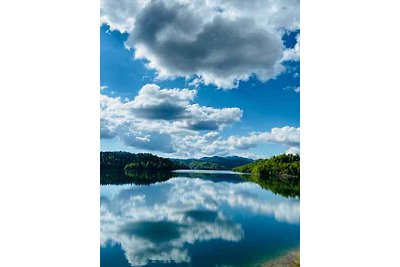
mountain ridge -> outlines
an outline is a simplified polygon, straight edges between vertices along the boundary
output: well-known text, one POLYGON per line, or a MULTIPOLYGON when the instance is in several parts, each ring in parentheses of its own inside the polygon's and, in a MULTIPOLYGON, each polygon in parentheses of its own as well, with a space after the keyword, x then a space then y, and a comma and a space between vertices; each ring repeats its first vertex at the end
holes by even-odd
POLYGON ((240 166, 254 162, 254 159, 246 158, 238 156, 228 156, 224 157, 218 156, 210 156, 212 157, 191 158, 185 159, 181 159, 171 158, 169 159, 178 163, 187 165, 191 169, 203 169, 226 170, 230 170, 236 167, 240 166))

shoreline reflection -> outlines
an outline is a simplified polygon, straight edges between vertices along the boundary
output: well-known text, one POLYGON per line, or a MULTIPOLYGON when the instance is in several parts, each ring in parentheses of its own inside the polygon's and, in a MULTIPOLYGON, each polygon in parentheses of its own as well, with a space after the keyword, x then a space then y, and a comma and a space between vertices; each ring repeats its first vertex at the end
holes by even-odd
POLYGON ((299 225, 299 219, 300 207, 298 199, 288 199, 273 194, 263 189, 255 183, 239 181, 234 183, 221 180, 217 182, 208 179, 176 177, 166 181, 155 183, 150 186, 126 185, 101 185, 101 246, 106 247, 115 244, 120 244, 127 260, 133 266, 142 266, 152 262, 164 262, 187 263, 191 262, 190 247, 200 242, 219 240, 226 242, 242 242, 246 237, 246 233, 241 223, 237 222, 235 216, 248 214, 248 216, 268 216, 281 223, 299 225))

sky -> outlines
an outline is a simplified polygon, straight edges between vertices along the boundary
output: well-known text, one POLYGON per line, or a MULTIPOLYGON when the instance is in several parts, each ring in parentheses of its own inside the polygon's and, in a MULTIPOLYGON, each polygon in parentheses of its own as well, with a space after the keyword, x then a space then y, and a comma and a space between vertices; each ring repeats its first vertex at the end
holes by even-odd
POLYGON ((254 158, 263 158, 283 153, 300 153, 300 59, 299 0, 216 1, 198 0, 151 1, 101 0, 100 48, 100 135, 101 151, 112 151, 147 152, 166 157, 183 158, 236 155, 254 158))

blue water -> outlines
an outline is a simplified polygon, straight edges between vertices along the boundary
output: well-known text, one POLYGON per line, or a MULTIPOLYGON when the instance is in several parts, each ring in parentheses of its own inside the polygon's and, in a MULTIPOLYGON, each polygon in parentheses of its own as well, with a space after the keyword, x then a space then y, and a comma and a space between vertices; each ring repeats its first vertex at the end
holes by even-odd
POLYGON ((214 171, 208 179, 203 172, 197 179, 195 173, 180 172, 178 176, 165 181, 148 185, 101 185, 101 267, 143 266, 255 266, 261 262, 275 257, 288 250, 299 247, 300 229, 299 225, 300 207, 299 198, 285 198, 269 191, 252 182, 246 182, 234 173, 220 173, 222 178, 218 180, 219 172, 214 171), (231 175, 232 181, 228 180, 227 175, 231 175))

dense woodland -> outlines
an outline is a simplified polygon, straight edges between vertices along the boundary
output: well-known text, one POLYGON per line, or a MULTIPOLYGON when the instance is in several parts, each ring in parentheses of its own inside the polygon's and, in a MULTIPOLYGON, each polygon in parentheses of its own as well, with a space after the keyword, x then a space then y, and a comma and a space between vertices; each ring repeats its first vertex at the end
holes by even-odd
POLYGON ((250 173, 253 175, 243 175, 242 178, 246 180, 252 181, 258 184, 264 188, 268 189, 277 194, 287 197, 300 197, 300 156, 296 155, 291 155, 281 154, 283 155, 274 156, 269 159, 258 160, 252 163, 234 168, 235 171, 246 173, 250 173))
POLYGON ((235 167, 243 165, 254 161, 251 159, 234 156, 226 157, 220 157, 216 156, 212 157, 205 157, 198 159, 171 159, 159 157, 148 153, 143 153, 135 154, 127 152, 100 152, 100 165, 102 169, 116 169, 123 170, 121 169, 134 170, 164 170, 187 169, 214 170, 230 170, 235 167))
POLYGON ((220 164, 212 162, 208 162, 200 160, 194 159, 187 159, 181 160, 183 159, 173 159, 173 161, 178 163, 187 167, 186 169, 190 169, 207 170, 226 170, 226 167, 220 164))
POLYGON ((240 172, 249 173, 263 177, 269 177, 267 178, 276 177, 300 177, 300 156, 291 154, 287 155, 283 153, 282 155, 274 156, 268 159, 258 160, 252 163, 241 166, 234 168, 234 170, 240 172))
POLYGON ((222 157, 216 156, 211 157, 205 157, 197 159, 171 159, 174 161, 186 165, 189 169, 212 170, 230 170, 235 167, 250 163, 254 161, 252 159, 235 156, 222 157))
POLYGON ((100 152, 100 165, 101 169, 130 170, 170 170, 186 168, 188 167, 173 161, 169 159, 160 157, 147 153, 143 153, 135 154, 127 152, 100 152))

